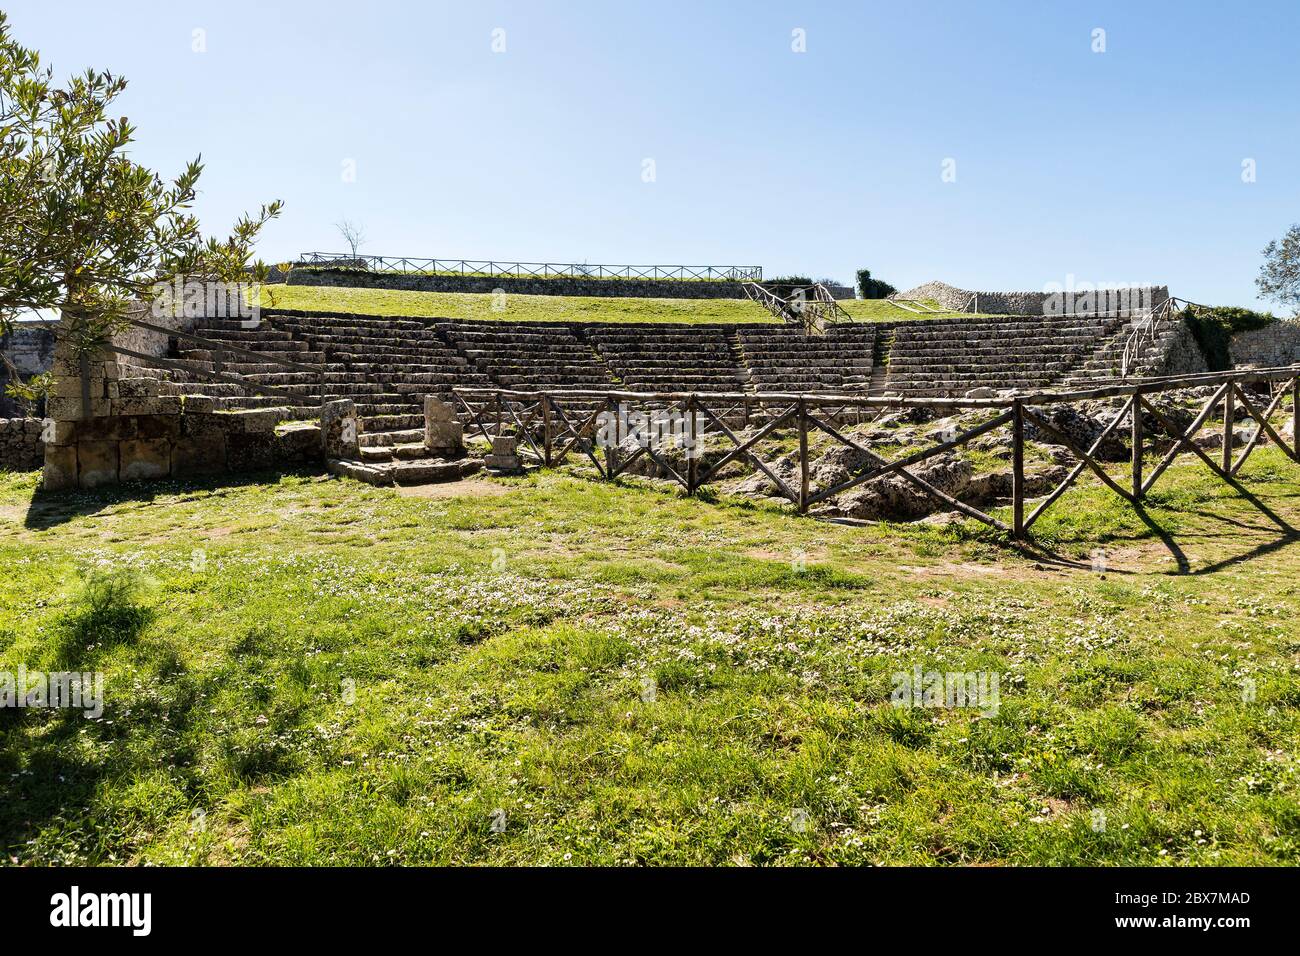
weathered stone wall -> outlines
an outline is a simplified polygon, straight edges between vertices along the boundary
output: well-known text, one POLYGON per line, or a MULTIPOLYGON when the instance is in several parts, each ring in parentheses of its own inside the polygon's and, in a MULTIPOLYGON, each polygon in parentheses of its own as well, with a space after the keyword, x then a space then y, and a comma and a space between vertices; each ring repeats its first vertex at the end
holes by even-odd
POLYGON ((52 368, 54 384, 47 408, 51 420, 45 430, 43 487, 47 490, 94 487, 123 481, 262 470, 282 465, 295 466, 323 457, 319 427, 306 424, 278 432, 276 425, 291 414, 287 408, 219 412, 212 397, 160 395, 160 382, 150 378, 122 379, 115 355, 106 351, 87 356, 89 395, 82 393, 81 362, 66 342, 57 341, 52 368))
POLYGON ((1229 354, 1234 367, 1245 366, 1261 367, 1284 366, 1300 362, 1300 319, 1279 321, 1263 328, 1238 333, 1233 336, 1229 344, 1229 354))
POLYGON ((322 459, 319 427, 302 422, 278 431, 276 426, 289 412, 278 408, 225 412, 211 412, 206 404, 189 397, 177 413, 114 415, 51 423, 49 440, 44 447, 44 489, 52 491, 74 488, 89 488, 126 481, 247 472, 311 464, 322 459))
POLYGON ((1175 375, 1201 373, 1209 371, 1209 367, 1205 357, 1190 328, 1186 323, 1179 323, 1178 327, 1167 343, 1159 360, 1151 369, 1143 371, 1142 375, 1175 375))
MULTIPOLYGON (((49 369, 53 361, 54 343, 54 331, 47 326, 28 322, 15 323, 14 331, 0 338, 0 351, 14 366, 24 381, 49 369)), ((4 394, 4 388, 11 380, 8 364, 0 361, 0 416, 14 416, 22 412, 14 400, 4 394)))
POLYGON ((40 468, 43 460, 42 432, 45 424, 43 420, 30 418, 15 418, 11 419, 0 419, 0 471, 32 471, 40 468))
POLYGON ((1075 291, 1073 307, 1058 308, 1051 313, 1052 297, 1063 293, 1037 292, 977 292, 953 287, 943 282, 933 281, 898 294, 898 298, 937 301, 943 308, 953 311, 977 311, 984 314, 1026 315, 1078 313, 1088 314, 1118 311, 1115 292, 1126 292, 1134 306, 1140 300, 1143 307, 1155 307, 1169 298, 1168 288, 1163 286, 1124 290, 1098 290, 1091 299, 1085 300, 1086 293, 1075 291))
POLYGON ((348 269, 295 268, 288 274, 287 285, 356 287, 431 292, 491 293, 499 289, 509 294, 610 297, 687 298, 724 298, 737 299, 745 297, 741 283, 709 280, 687 281, 645 279, 590 279, 563 277, 545 278, 390 274, 348 269))

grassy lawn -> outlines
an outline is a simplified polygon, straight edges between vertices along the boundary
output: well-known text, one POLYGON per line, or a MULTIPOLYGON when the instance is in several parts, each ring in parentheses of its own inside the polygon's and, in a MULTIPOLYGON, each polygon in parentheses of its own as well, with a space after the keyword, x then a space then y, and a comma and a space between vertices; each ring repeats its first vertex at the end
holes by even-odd
MULTIPOLYGON (((1296 747, 1300 734, 1300 539, 1190 461, 1171 469, 1142 517, 1091 484, 1072 492, 1036 526, 1044 550, 1024 554, 972 524, 836 526, 755 504, 691 499, 635 479, 613 486, 557 471, 400 494, 343 480, 291 475, 228 487, 167 483, 63 495, 36 495, 34 476, 0 474, 0 668, 104 670, 108 678, 103 718, 34 709, 0 711, 0 845, 16 863, 1025 864, 1300 864, 1296 747), (915 668, 1000 673, 997 713, 891 706, 891 674, 915 668), (1106 551, 1108 574, 1090 569, 1096 548, 1106 551)), ((1273 514, 1300 527, 1300 469, 1270 447, 1250 459, 1243 482, 1273 514)))
MULTIPOLYGON (((854 299, 856 300, 840 300, 839 305, 856 321, 884 322, 882 321, 896 322, 901 321, 964 317, 973 319, 991 317, 982 313, 961 313, 953 312, 931 313, 920 313, 904 309, 887 300, 882 299, 868 300, 854 299)), ((940 303, 929 299, 925 304, 935 308, 940 308, 940 303)))
POLYGON ((765 309, 748 299, 657 299, 622 297, 583 297, 509 294, 495 302, 491 294, 415 292, 373 289, 278 285, 264 288, 263 306, 304 310, 325 310, 361 314, 508 321, 654 322, 731 323, 776 321, 765 309))
MULTIPOLYGON (((490 294, 417 292, 356 288, 275 285, 264 288, 263 307, 344 312, 358 314, 513 321, 744 323, 776 321, 765 309, 748 299, 661 299, 618 297, 583 297, 508 294, 496 304, 490 294)), ((852 300, 839 303, 857 321, 896 321, 940 316, 912 314, 884 300, 852 300)))

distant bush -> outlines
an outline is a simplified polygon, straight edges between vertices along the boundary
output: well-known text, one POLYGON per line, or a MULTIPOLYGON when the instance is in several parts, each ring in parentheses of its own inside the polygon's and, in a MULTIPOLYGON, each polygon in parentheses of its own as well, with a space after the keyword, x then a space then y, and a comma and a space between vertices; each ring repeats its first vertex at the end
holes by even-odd
POLYGON ((809 276, 791 275, 786 275, 763 280, 762 285, 770 291, 782 298, 789 299, 798 289, 806 289, 813 285, 813 281, 809 276))
POLYGON ((864 299, 883 299, 896 292, 896 288, 888 283, 871 277, 870 269, 859 269, 856 274, 857 288, 860 297, 864 299))
POLYGON ((1237 333, 1262 328, 1278 320, 1270 313, 1261 313, 1238 307, 1206 307, 1190 306, 1184 314, 1184 318, 1204 356, 1211 371, 1223 371, 1231 368, 1229 345, 1231 338, 1237 333))

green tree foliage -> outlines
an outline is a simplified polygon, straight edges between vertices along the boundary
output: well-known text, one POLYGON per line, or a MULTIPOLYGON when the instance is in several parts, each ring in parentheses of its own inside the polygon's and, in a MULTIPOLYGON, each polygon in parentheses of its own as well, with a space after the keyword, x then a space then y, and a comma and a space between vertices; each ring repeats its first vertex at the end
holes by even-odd
POLYGON ((858 292, 862 299, 883 299, 896 292, 896 288, 884 281, 872 278, 870 270, 866 269, 859 269, 856 274, 858 292))
POLYGON ((1190 306, 1184 314, 1184 319, 1191 329, 1211 371, 1225 371, 1232 367, 1229 348, 1231 338, 1237 333, 1261 328, 1278 320, 1270 313, 1261 313, 1238 307, 1210 307, 1190 306))
POLYGON ((1263 251, 1265 259, 1256 282, 1263 298, 1278 302, 1300 313, 1300 224, 1294 224, 1280 241, 1276 240, 1270 242, 1263 251))
POLYGON ((123 78, 91 69, 59 87, 37 52, 13 40, 5 14, 0 11, 0 334, 8 330, 18 312, 41 309, 61 309, 68 334, 78 348, 92 348, 121 326, 132 303, 151 298, 154 284, 177 277, 214 282, 262 281, 267 267, 251 260, 251 246, 263 225, 281 212, 279 200, 263 206, 258 215, 241 217, 227 239, 203 238, 190 209, 203 166, 198 158, 170 183, 125 155, 136 130, 125 117, 113 118, 108 110, 127 85, 123 78))

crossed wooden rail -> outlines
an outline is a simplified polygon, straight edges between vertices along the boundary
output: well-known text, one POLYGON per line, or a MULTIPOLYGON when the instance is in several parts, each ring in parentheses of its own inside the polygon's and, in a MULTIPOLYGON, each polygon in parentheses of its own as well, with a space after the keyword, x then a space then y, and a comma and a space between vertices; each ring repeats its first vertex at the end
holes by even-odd
POLYGON ((453 392, 472 430, 488 440, 511 433, 521 440, 521 452, 547 468, 560 465, 575 451, 587 456, 601 477, 612 481, 645 455, 691 495, 715 479, 727 465, 740 459, 765 475, 800 512, 865 483, 896 475, 951 509, 1019 538, 1089 470, 1109 489, 1132 504, 1138 505, 1181 452, 1191 452, 1229 484, 1265 436, 1299 463, 1300 451, 1295 435, 1300 422, 1300 364, 1286 367, 1152 378, 1081 390, 1019 394, 987 399, 872 397, 857 393, 658 393, 572 389, 541 391, 459 388, 453 392), (1011 524, 943 491, 909 469, 1003 427, 1010 427, 1012 463, 1011 524), (922 407, 947 411, 986 409, 991 417, 934 444, 891 460, 843 433, 841 421, 908 407, 922 407), (655 415, 683 415, 689 440, 696 446, 707 438, 720 444, 721 456, 687 455, 684 462, 671 460, 654 441, 640 443, 634 450, 619 442, 596 445, 597 430, 622 410, 655 415), (1028 428, 1035 429, 1040 443, 1063 446, 1077 461, 1066 477, 1026 514, 1025 452, 1028 428), (1086 449, 1051 421, 1046 408, 1104 399, 1125 399, 1103 430, 1086 449), (808 436, 818 430, 840 445, 855 450, 865 463, 832 487, 813 488, 808 436), (1197 387, 1215 388, 1189 426, 1181 429, 1150 399, 1153 395, 1197 387), (759 446, 785 429, 797 433, 797 488, 757 454, 759 446), (1098 452, 1126 417, 1130 423, 1130 464, 1128 477, 1116 480, 1097 458, 1098 452), (1193 441, 1218 407, 1222 410, 1223 436, 1219 462, 1193 441), (1172 443, 1148 473, 1145 460, 1159 438, 1146 432, 1148 415, 1172 443), (1292 441, 1285 441, 1271 422, 1289 392, 1292 403, 1292 441), (1256 423, 1239 455, 1233 445, 1238 410, 1256 423), (1248 394, 1247 385, 1264 386, 1268 403, 1248 394), (755 430, 737 435, 737 425, 755 430))
POLYGON ((787 299, 780 296, 762 284, 753 281, 743 283, 742 288, 748 298, 762 306, 774 316, 788 323, 800 325, 809 333, 818 334, 824 332, 827 325, 853 321, 851 315, 842 307, 823 283, 816 283, 796 290, 796 294, 787 299))

